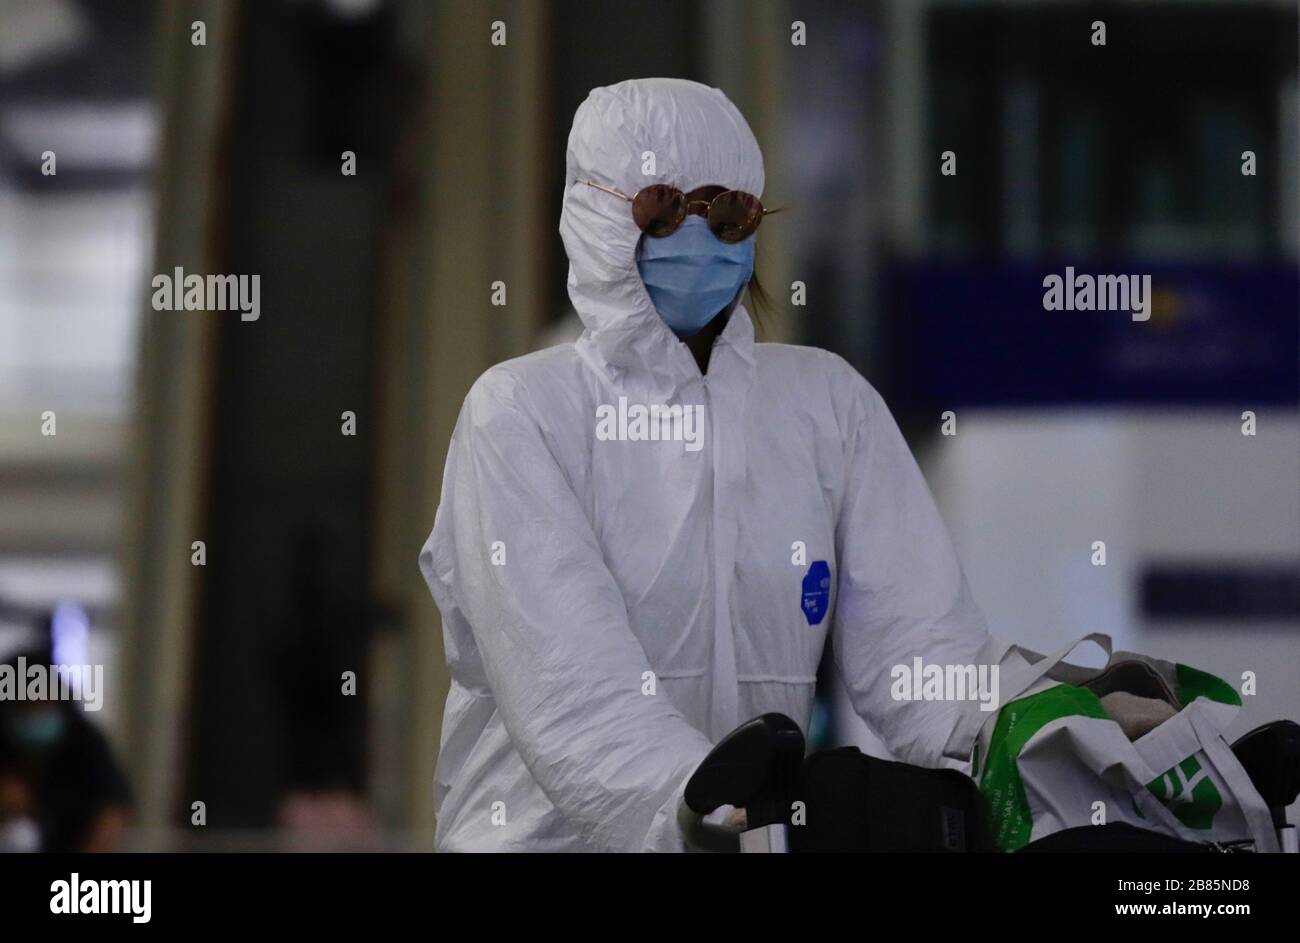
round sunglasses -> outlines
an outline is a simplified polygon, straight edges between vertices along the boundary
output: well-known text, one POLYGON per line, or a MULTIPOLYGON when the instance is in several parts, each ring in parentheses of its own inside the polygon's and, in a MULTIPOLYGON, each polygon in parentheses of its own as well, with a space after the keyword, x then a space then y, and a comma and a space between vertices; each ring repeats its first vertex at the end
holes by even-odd
POLYGON ((753 235, 765 216, 780 210, 765 209, 758 197, 740 190, 725 190, 709 200, 692 200, 679 188, 665 184, 656 184, 643 188, 630 197, 617 190, 600 185, 590 180, 582 180, 584 184, 621 198, 631 204, 633 219, 640 230, 649 236, 659 238, 671 235, 682 225, 688 215, 698 215, 705 218, 710 229, 719 240, 726 243, 739 242, 753 235))

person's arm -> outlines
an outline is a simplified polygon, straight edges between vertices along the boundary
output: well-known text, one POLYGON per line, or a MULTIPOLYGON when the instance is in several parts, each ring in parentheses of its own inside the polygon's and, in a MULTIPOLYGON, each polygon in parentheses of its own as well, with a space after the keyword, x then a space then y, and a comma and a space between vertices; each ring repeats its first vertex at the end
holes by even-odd
POLYGON ((444 615, 469 626, 491 694, 514 746, 551 802, 592 847, 604 850, 681 847, 676 822, 676 803, 684 782, 710 748, 709 740, 676 710, 665 693, 643 694, 649 662, 629 623, 625 603, 582 507, 527 407, 528 398, 508 373, 490 370, 469 393, 453 436, 435 528, 421 555, 421 566, 444 615))
POLYGON ((130 809, 124 805, 118 804, 110 804, 99 809, 88 824, 82 846, 79 850, 88 853, 96 853, 122 851, 121 844, 130 820, 130 809))
POLYGON ((833 640, 834 657, 857 713, 873 727, 896 757, 918 765, 941 766, 944 746, 954 724, 958 705, 951 701, 895 700, 891 693, 893 668, 900 665, 911 669, 914 657, 921 656, 924 665, 973 665, 988 634, 984 620, 971 595, 949 537, 923 477, 887 406, 871 386, 860 379, 846 438, 847 480, 837 525, 838 584, 833 640))
POLYGON ((13 771, 0 770, 0 823, 13 819, 25 819, 34 816, 34 805, 32 801, 31 790, 24 777, 13 771))
POLYGON ((95 806, 80 835, 77 850, 83 852, 119 852, 131 820, 133 800, 131 787, 104 733, 79 713, 74 712, 72 725, 75 747, 77 776, 82 795, 95 806))

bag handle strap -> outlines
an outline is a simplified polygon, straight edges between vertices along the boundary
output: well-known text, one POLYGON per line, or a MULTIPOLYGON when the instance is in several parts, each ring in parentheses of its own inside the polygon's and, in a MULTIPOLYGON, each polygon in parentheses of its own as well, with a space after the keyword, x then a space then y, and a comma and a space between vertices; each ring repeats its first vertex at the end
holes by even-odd
POLYGON ((999 701, 996 710, 988 712, 979 710, 979 705, 974 702, 961 706, 957 722, 944 748, 944 756, 954 760, 969 761, 971 753, 985 723, 997 716, 1001 707, 1020 696, 1067 657, 1073 650, 1086 641, 1096 642, 1110 659, 1113 647, 1111 636, 1103 633, 1092 633, 1076 639, 1049 657, 1016 646, 997 636, 991 636, 981 652, 980 663, 1000 664, 1013 649, 1025 657, 1025 663, 1013 665, 1005 672, 999 667, 999 701))
POLYGON ((1235 799, 1256 843, 1256 852, 1280 852, 1278 836, 1274 826, 1271 813, 1249 776, 1218 728, 1210 719, 1206 709, 1208 702, 1199 700, 1186 708, 1192 728, 1206 757, 1215 767, 1235 799))

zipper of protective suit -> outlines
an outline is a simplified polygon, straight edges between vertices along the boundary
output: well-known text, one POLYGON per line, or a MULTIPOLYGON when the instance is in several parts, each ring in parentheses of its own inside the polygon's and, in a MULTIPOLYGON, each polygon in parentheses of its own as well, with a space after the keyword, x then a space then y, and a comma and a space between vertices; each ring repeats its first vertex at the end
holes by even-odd
POLYGON ((709 736, 717 741, 739 723, 738 685, 733 626, 730 622, 729 599, 734 553, 726 552, 727 541, 735 538, 727 532, 723 511, 726 489, 718 486, 725 473, 724 423, 718 409, 718 398, 712 392, 707 375, 702 375, 705 406, 712 442, 711 496, 712 500, 711 543, 710 551, 714 573, 714 634, 709 736), (726 564, 727 559, 732 559, 732 567, 726 564))

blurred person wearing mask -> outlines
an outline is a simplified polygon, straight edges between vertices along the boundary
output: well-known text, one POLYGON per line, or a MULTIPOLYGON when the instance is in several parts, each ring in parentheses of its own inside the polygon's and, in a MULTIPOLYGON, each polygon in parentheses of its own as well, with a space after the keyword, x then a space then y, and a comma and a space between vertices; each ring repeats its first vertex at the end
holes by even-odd
MULTIPOLYGON (((0 851, 85 852, 116 850, 128 820, 131 798, 129 785, 114 759, 106 737, 84 717, 82 706, 70 700, 24 701, 0 699, 0 851)), ((23 653, 27 664, 50 665, 49 650, 23 653)), ((19 662, 17 656, 8 663, 16 672, 19 662)))
POLYGON ((890 669, 920 656, 933 663, 973 664, 988 634, 925 483, 882 397, 848 364, 824 349, 755 342, 752 320, 739 298, 752 276, 756 233, 765 216, 763 156, 745 119, 721 91, 681 79, 644 79, 593 90, 574 116, 560 226, 570 265, 567 289, 585 328, 580 340, 496 365, 479 378, 466 398, 451 443, 435 525, 419 560, 442 616, 450 676, 435 794, 439 850, 609 851, 684 849, 677 808, 687 779, 716 741, 750 717, 778 710, 808 728, 818 664, 829 641, 855 709, 907 763, 938 766, 958 705, 890 698, 890 669), (630 416, 651 406, 690 409, 700 428, 664 423, 656 436, 630 416))

